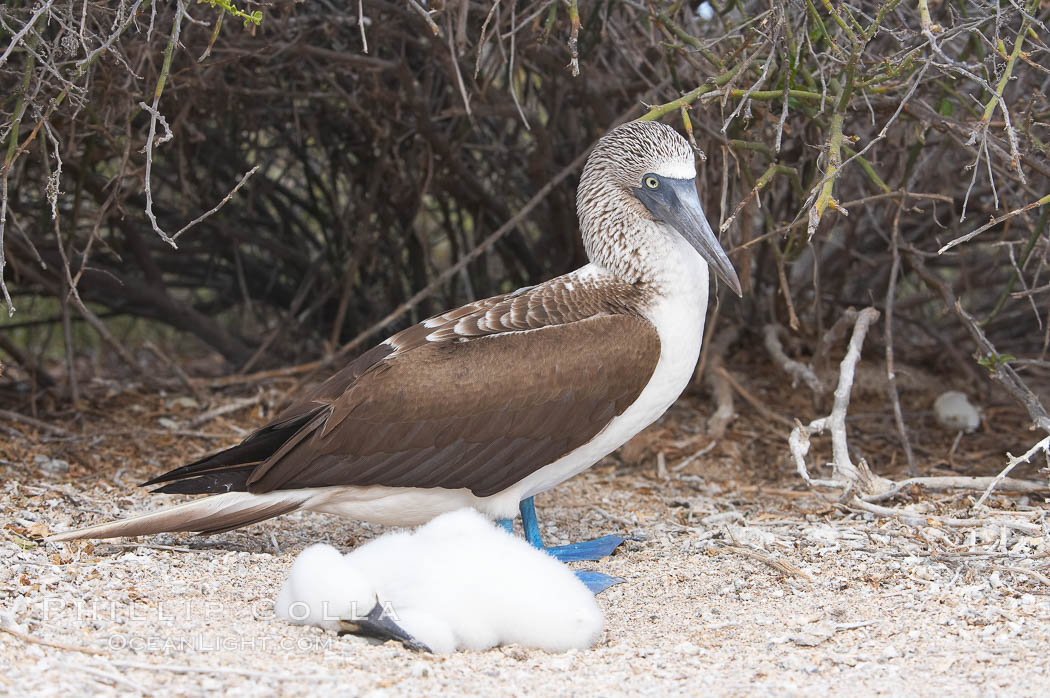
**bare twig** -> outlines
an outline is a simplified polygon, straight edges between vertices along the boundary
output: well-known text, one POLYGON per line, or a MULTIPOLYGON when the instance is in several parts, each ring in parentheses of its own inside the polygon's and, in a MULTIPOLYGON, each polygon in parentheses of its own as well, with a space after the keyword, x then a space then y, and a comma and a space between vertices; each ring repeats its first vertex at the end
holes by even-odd
POLYGON ((873 307, 858 312, 846 355, 840 365, 839 381, 834 393, 834 405, 830 415, 813 421, 807 426, 797 424, 790 434, 789 445, 800 476, 811 486, 837 486, 847 491, 855 488, 866 495, 887 490, 888 481, 873 475, 862 460, 858 466, 850 460, 845 426, 845 422, 856 366, 860 358, 860 350, 869 327, 880 315, 873 307), (805 456, 809 449, 811 436, 829 429, 832 436, 834 480, 811 480, 805 464, 805 456))
POLYGON ((218 417, 250 407, 259 404, 262 399, 262 394, 260 393, 252 397, 237 399, 202 413, 191 421, 189 425, 195 428, 200 426, 218 417))
POLYGON ((407 0, 411 8, 424 19, 431 31, 435 36, 439 35, 440 29, 427 10, 421 6, 417 0, 407 0))
POLYGON ((238 676, 271 681, 290 681, 323 682, 340 681, 339 675, 312 674, 283 674, 226 667, 178 665, 168 664, 152 664, 143 662, 113 661, 112 665, 119 668, 158 672, 238 676))
MULTIPOLYGON (((8 39, 8 46, 2 55, 0 55, 0 67, 4 64, 13 51, 21 44, 26 34, 30 32, 41 15, 51 9, 54 0, 47 0, 41 3, 32 16, 28 19, 20 30, 8 39)), ((25 44, 31 47, 32 44, 25 44)))
POLYGON ((683 470, 693 463, 697 459, 713 450, 717 444, 717 440, 713 440, 705 446, 681 461, 681 462, 670 468, 670 472, 675 473, 679 472, 683 470))
POLYGON ((858 313, 854 308, 847 308, 832 325, 821 337, 814 351, 814 358, 813 362, 819 371, 823 371, 826 367, 831 349, 844 337, 847 330, 855 325, 858 313))
POLYGON ((886 295, 885 312, 886 365, 888 391, 893 409, 895 422, 906 455, 909 477, 916 477, 918 473, 913 450, 908 435, 907 428, 904 422, 896 380, 894 355, 893 315, 897 281, 900 268, 899 233, 900 215, 905 201, 902 196, 898 204, 892 224, 891 245, 892 261, 886 295))
MULTIPOLYGON (((183 0, 177 0, 175 16, 169 41, 165 50, 163 63, 161 72, 154 90, 152 105, 147 108, 151 116, 149 132, 145 146, 146 162, 144 181, 144 189, 146 196, 146 203, 145 212, 150 221, 154 231, 166 242, 174 248, 178 248, 175 240, 160 228, 153 210, 153 203, 151 183, 151 173, 153 161, 153 150, 156 133, 156 127, 160 117, 158 106, 171 65, 172 57, 175 47, 178 43, 182 20, 185 15, 183 0)), ((167 134, 157 143, 162 143, 172 137, 165 120, 163 125, 167 134)))
POLYGON ((725 353, 738 337, 740 331, 739 326, 732 325, 719 332, 711 343, 707 355, 710 369, 705 372, 705 377, 715 398, 716 408, 707 421, 707 435, 716 441, 723 437, 728 426, 735 417, 732 388, 724 368, 725 353))
POLYGON ((960 519, 913 513, 880 506, 862 500, 855 496, 849 503, 850 507, 882 517, 895 518, 912 527, 921 528, 932 526, 954 528, 960 528, 979 527, 993 525, 1016 530, 1029 535, 1040 535, 1042 531, 1041 527, 1035 524, 996 517, 960 519))
POLYGON ((199 216, 185 225, 173 235, 171 236, 172 240, 176 240, 184 233, 207 218, 219 211, 222 207, 226 205, 248 180, 253 175, 260 169, 261 165, 255 165, 252 169, 245 173, 231 191, 228 192, 223 199, 212 208, 199 216))
POLYGON ((798 381, 802 380, 817 397, 825 392, 824 386, 810 367, 787 356, 784 351, 778 335, 782 328, 773 322, 765 326, 763 331, 764 345, 776 365, 791 377, 793 386, 797 385, 798 381))
MULTIPOLYGON (((517 32, 512 32, 510 38, 510 57, 508 63, 508 87, 518 113, 526 129, 530 129, 529 123, 523 110, 518 97, 516 88, 517 78, 514 68, 514 64, 516 53, 516 38, 517 32)), ((511 24, 514 25, 516 17, 516 12, 517 2, 511 4, 511 24)))
POLYGON ((179 380, 193 395, 196 400, 202 405, 208 402, 206 395, 186 373, 179 364, 164 353, 156 344, 148 340, 143 343, 143 347, 152 353, 171 370, 173 371, 179 380))
POLYGON ((55 649, 99 656, 107 654, 103 651, 40 639, 19 631, 0 623, 0 632, 4 632, 25 642, 55 649))
POLYGON ((987 223, 970 232, 956 238, 942 246, 938 251, 940 255, 954 247, 970 240, 989 229, 1003 222, 1020 214, 1038 207, 1050 204, 1050 194, 1048 194, 1024 206, 992 219, 987 223))
POLYGON ((800 578, 811 583, 815 580, 807 573, 803 571, 793 564, 781 558, 775 557, 764 552, 753 548, 737 545, 726 545, 723 549, 760 562, 783 574, 800 578))
MULTIPOLYGON (((894 483, 892 488, 880 493, 861 497, 865 502, 876 502, 894 498, 903 492, 913 489, 938 491, 943 490, 983 490, 995 483, 996 477, 940 476, 910 478, 894 483)), ((1010 478, 1003 478, 998 484, 1006 490, 1017 492, 1038 492, 1050 489, 1050 484, 1043 482, 1010 478)))
POLYGON ((364 22, 363 7, 363 0, 358 0, 358 10, 357 19, 362 42, 362 53, 368 54, 368 45, 364 22))
POLYGON ((1008 453, 1008 463, 1000 473, 988 484, 987 488, 972 508, 976 511, 981 507, 997 486, 1001 484, 1010 472, 1018 465, 1023 462, 1027 463, 1037 452, 1042 451, 1050 460, 1050 434, 1031 447, 1027 452, 1020 456, 1015 457, 1008 453))
POLYGON ((569 66, 573 77, 577 77, 580 73, 579 66, 578 43, 578 38, 580 27, 580 18, 578 4, 578 0, 568 0, 569 4, 570 34, 568 45, 570 52, 570 62, 569 66))
POLYGON ((764 417, 769 420, 777 422, 785 426, 791 427, 793 424, 789 419, 771 410, 748 391, 733 376, 730 372, 723 367, 719 367, 717 371, 742 398, 764 417))
POLYGON ((32 417, 8 410, 0 409, 0 417, 13 421, 19 422, 35 428, 41 430, 60 436, 67 436, 71 433, 58 426, 36 419, 32 417))
MULTIPOLYGON (((0 292, 7 306, 9 317, 14 315, 16 309, 6 284, 5 269, 7 261, 5 252, 4 235, 8 213, 9 179, 12 167, 18 154, 16 149, 21 122, 26 111, 25 95, 28 90, 35 63, 35 56, 32 52, 26 62, 20 91, 17 97, 8 133, 8 144, 3 165, 3 170, 0 174, 0 292)), ((31 47, 37 40, 37 35, 33 33, 26 47, 31 47)), ((31 28, 39 16, 39 12, 26 27, 31 28)), ((10 48, 16 46, 20 41, 12 41, 10 48)))
POLYGON ((994 569, 1025 575, 1045 586, 1050 587, 1050 578, 1035 570, 1028 569, 1021 567, 1000 565, 991 563, 990 567, 994 569))

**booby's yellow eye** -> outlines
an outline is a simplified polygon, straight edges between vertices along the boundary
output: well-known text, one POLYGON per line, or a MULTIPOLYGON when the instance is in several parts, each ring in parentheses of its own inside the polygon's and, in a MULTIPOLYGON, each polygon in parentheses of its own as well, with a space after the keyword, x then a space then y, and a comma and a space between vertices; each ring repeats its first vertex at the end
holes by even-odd
POLYGON ((658 179, 654 176, 651 175, 644 178, 644 183, 646 187, 652 189, 656 189, 659 185, 658 179))

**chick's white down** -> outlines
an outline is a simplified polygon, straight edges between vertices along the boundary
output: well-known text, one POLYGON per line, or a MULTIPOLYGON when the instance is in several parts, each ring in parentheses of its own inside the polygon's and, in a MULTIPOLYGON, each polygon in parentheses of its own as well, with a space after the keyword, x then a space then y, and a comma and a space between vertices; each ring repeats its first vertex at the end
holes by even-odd
POLYGON ((442 515, 414 531, 389 533, 358 548, 344 556, 330 546, 318 544, 307 549, 297 558, 276 602, 277 615, 297 623, 337 629, 339 618, 364 617, 379 602, 396 625, 437 653, 485 649, 508 643, 554 651, 591 647, 602 632, 603 616, 591 593, 564 564, 500 528, 471 508, 442 515))

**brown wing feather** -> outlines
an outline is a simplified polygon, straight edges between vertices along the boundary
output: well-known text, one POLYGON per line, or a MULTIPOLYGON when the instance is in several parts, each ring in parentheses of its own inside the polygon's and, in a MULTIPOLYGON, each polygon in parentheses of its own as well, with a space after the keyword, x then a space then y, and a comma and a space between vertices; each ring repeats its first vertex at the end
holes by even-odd
POLYGON ((602 315, 527 332, 512 332, 459 341, 430 342, 391 356, 360 376, 332 403, 325 418, 318 414, 266 462, 256 467, 247 481, 249 491, 259 493, 280 489, 342 485, 371 485, 466 488, 481 496, 493 494, 577 448, 591 438, 635 400, 651 376, 659 356, 659 339, 651 324, 636 315, 602 315))
POLYGON ((477 301, 404 330, 364 354, 294 402, 275 419, 239 445, 167 473, 145 484, 166 483, 159 492, 191 494, 249 490, 253 492, 331 485, 369 485, 469 488, 479 495, 492 494, 585 443, 635 399, 650 378, 659 355, 659 338, 654 328, 636 312, 646 299, 645 292, 625 283, 570 275, 510 294, 477 301))
POLYGON ((323 383, 309 391, 283 411, 269 423, 250 435, 239 444, 186 465, 166 472, 145 482, 141 486, 170 483, 154 491, 165 493, 195 494, 246 490, 246 480, 255 466, 271 457, 290 441, 294 441, 319 413, 324 412, 334 399, 366 371, 395 350, 387 344, 380 344, 354 359, 346 366, 323 383))

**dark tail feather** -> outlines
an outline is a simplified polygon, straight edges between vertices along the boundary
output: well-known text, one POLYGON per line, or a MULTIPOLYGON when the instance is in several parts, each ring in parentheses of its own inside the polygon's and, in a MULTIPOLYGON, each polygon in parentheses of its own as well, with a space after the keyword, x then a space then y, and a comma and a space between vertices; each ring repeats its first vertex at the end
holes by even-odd
POLYGON ((232 492, 247 492, 247 480, 257 464, 253 463, 245 466, 235 466, 225 470, 210 472, 173 481, 151 491, 151 493, 176 494, 210 494, 232 492))
POLYGON ((173 483, 153 491, 165 493, 194 494, 236 492, 247 491, 247 481, 253 469, 277 451, 321 410, 317 409, 281 422, 270 425, 257 432, 238 445, 208 456, 190 464, 177 468, 144 482, 139 486, 150 486, 163 483, 173 483))

